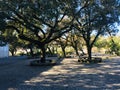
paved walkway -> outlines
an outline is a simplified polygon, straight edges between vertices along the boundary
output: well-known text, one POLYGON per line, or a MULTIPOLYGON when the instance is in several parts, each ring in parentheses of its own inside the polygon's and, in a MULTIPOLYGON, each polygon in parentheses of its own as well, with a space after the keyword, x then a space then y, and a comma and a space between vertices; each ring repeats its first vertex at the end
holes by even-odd
POLYGON ((7 61, 4 63, 3 64, 1 59, 0 62, 0 90, 120 90, 120 60, 119 56, 118 58, 116 57, 109 61, 106 61, 100 64, 93 64, 89 65, 79 64, 77 61, 77 59, 69 58, 63 60, 60 64, 53 66, 44 66, 32 67, 28 65, 29 61, 30 60, 11 60, 7 61))

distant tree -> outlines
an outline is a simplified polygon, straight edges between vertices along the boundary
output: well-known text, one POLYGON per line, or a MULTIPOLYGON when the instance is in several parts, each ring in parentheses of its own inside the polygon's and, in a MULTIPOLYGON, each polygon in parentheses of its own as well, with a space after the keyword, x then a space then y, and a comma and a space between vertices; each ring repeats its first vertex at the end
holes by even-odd
POLYGON ((48 54, 52 55, 58 53, 57 51, 58 45, 56 41, 52 41, 54 42, 50 42, 46 47, 47 47, 48 54))
POLYGON ((29 56, 34 57, 34 49, 33 51, 34 47, 36 47, 33 43, 27 42, 23 40, 20 40, 21 45, 21 49, 24 49, 26 51, 27 55, 31 55, 29 56), (29 48, 29 52, 28 50, 29 48))
POLYGON ((11 41, 10 39, 9 44, 9 50, 12 56, 15 56, 17 51, 17 49, 19 45, 18 41, 17 43, 18 39, 15 37, 10 38, 15 40, 11 41))
POLYGON ((4 33, 0 32, 0 46, 5 46, 7 43, 4 36, 2 34, 4 33))
POLYGON ((112 54, 115 54, 119 56, 120 54, 120 46, 119 39, 120 37, 115 36, 111 36, 113 37, 110 37, 108 46, 109 46, 110 51, 108 51, 112 54))
POLYGON ((9 44, 9 50, 12 56, 14 56, 16 54, 17 50, 17 48, 19 48, 21 44, 20 45, 19 38, 17 36, 15 31, 11 30, 6 30, 6 32, 5 30, 3 34, 2 32, 2 36, 4 37, 4 41, 9 44))
POLYGON ((88 60, 91 60, 91 51, 94 44, 99 36, 99 35, 103 35, 104 33, 104 35, 109 31, 110 33, 115 32, 117 31, 114 29, 107 29, 113 27, 115 22, 118 22, 119 20, 119 12, 120 2, 117 0, 90 0, 92 1, 88 1, 89 5, 89 6, 83 9, 82 10, 79 14, 80 15, 76 16, 76 20, 77 24, 75 25, 76 29, 78 29, 82 35, 83 39, 85 40, 88 54, 88 60), (94 39, 90 36, 95 35, 95 38, 94 39))
POLYGON ((77 56, 78 56, 82 55, 78 52, 81 51, 82 53, 83 56, 85 54, 83 50, 83 48, 85 44, 82 37, 81 38, 80 34, 77 33, 80 33, 75 31, 75 30, 73 30, 68 33, 69 37, 68 41, 69 45, 73 47, 75 51, 77 56))
POLYGON ((99 36, 97 40, 94 44, 94 46, 98 48, 99 50, 99 52, 101 48, 108 49, 108 43, 107 39, 109 38, 102 36, 100 36, 100 38, 99 36))
POLYGON ((65 50, 68 45, 68 36, 64 34, 61 38, 59 38, 56 40, 55 40, 61 48, 63 53, 63 57, 66 57, 66 51, 65 50))

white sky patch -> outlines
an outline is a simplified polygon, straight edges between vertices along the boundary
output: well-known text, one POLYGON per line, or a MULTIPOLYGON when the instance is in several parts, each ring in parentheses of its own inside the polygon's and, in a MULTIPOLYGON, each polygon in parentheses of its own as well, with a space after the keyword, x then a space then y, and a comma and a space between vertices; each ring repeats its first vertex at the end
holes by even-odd
POLYGON ((119 29, 117 30, 119 30, 117 34, 117 36, 120 36, 120 25, 116 27, 119 29))

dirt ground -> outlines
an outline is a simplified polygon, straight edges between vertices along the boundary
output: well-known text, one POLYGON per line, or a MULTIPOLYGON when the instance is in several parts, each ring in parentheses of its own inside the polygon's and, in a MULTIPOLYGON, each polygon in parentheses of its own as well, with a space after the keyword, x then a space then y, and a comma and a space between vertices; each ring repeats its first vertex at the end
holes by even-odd
POLYGON ((17 58, 1 59, 0 60, 0 90, 120 90, 120 57, 116 57, 111 59, 112 60, 106 60, 101 63, 97 64, 81 64, 77 62, 77 58, 66 58, 62 60, 61 61, 61 62, 54 66, 29 66, 29 64, 30 60, 28 60, 25 58, 21 58, 15 57, 17 58))

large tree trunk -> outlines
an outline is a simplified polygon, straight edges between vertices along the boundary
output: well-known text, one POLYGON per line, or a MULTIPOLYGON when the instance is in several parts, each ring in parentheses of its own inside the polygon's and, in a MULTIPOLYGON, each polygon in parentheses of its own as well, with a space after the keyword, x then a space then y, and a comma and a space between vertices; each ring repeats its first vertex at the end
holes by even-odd
POLYGON ((87 47, 88 59, 90 62, 92 59, 92 47, 89 45, 87 45, 87 47))
POLYGON ((10 50, 12 56, 15 56, 15 50, 10 50))
POLYGON ((46 50, 44 45, 41 49, 42 52, 41 63, 45 63, 46 59, 45 56, 46 58, 46 50))
POLYGON ((12 56, 14 56, 14 51, 11 51, 12 56))

